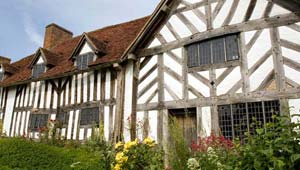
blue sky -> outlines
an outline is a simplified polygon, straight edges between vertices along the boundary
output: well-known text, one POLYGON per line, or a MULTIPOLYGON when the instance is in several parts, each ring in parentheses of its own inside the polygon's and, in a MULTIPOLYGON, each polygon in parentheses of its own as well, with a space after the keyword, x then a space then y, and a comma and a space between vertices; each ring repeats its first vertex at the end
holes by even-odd
POLYGON ((109 25, 120 23, 145 16, 151 14, 159 2, 161 0, 0 0, 0 19, 1 23, 0 30, 0 56, 5 56, 10 58, 15 61, 20 59, 35 52, 43 43, 44 34, 46 25, 53 23, 60 25, 73 32, 75 36, 90 31, 109 25))

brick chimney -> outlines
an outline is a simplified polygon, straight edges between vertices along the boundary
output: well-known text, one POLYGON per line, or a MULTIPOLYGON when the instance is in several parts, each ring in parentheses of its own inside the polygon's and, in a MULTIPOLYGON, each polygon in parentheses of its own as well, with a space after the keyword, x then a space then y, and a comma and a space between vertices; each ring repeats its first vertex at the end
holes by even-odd
POLYGON ((72 38, 73 34, 72 32, 54 23, 51 24, 47 26, 46 27, 45 35, 44 40, 44 45, 43 47, 49 50, 55 46, 56 45, 68 39, 72 38))
POLYGON ((11 59, 6 57, 0 56, 0 64, 10 64, 11 60, 11 59))

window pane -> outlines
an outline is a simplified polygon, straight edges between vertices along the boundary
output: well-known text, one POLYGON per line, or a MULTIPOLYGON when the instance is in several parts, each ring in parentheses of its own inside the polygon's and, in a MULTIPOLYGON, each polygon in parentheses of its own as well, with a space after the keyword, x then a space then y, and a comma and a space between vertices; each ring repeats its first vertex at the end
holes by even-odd
POLYGON ((68 123, 68 114, 65 112, 61 112, 63 113, 59 113, 57 116, 57 119, 56 119, 60 125, 64 125, 68 123))
POLYGON ((220 105, 222 106, 218 106, 219 125, 221 132, 223 136, 229 139, 232 139, 233 136, 232 131, 231 114, 231 112, 230 105, 220 105))
POLYGON ((99 109, 97 108, 85 108, 87 109, 82 109, 81 112, 81 116, 80 125, 92 125, 94 124, 98 126, 99 124, 99 109))
POLYGON ((227 61, 236 60, 239 58, 238 43, 238 36, 236 35, 229 35, 231 36, 226 36, 225 38, 226 44, 225 42, 226 46, 226 57, 227 61))
POLYGON ((239 137, 240 139, 244 138, 245 134, 245 131, 246 133, 248 128, 247 125, 247 115, 246 104, 244 103, 240 103, 238 104, 233 104, 232 106, 233 120, 234 132, 235 138, 239 137))
POLYGON ((279 115, 280 109, 280 104, 278 100, 276 101, 268 101, 264 102, 264 106, 265 112, 266 123, 272 122, 276 121, 272 118, 274 115, 279 115))
POLYGON ((219 38, 211 40, 212 45, 212 49, 213 63, 224 63, 225 61, 225 49, 224 38, 219 38))
POLYGON ((32 130, 37 130, 43 127, 46 127, 48 122, 48 115, 46 114, 32 114, 30 117, 30 123, 29 128, 32 130))
POLYGON ((193 45, 189 45, 188 48, 188 66, 190 67, 199 66, 199 62, 198 60, 199 56, 198 51, 198 44, 191 44, 193 45))
POLYGON ((263 113, 262 102, 251 102, 253 103, 248 103, 248 109, 249 125, 250 133, 253 134, 255 133, 255 129, 260 128, 262 128, 264 124, 264 118, 263 113))
POLYGON ((43 73, 45 72, 45 67, 46 69, 45 64, 37 64, 33 66, 32 73, 32 77, 37 78, 43 73))
POLYGON ((200 58, 200 65, 211 64, 211 43, 210 41, 207 41, 203 42, 199 44, 200 58))
POLYGON ((76 58, 77 68, 79 70, 81 70, 82 63, 81 59, 82 57, 81 56, 77 56, 76 58))

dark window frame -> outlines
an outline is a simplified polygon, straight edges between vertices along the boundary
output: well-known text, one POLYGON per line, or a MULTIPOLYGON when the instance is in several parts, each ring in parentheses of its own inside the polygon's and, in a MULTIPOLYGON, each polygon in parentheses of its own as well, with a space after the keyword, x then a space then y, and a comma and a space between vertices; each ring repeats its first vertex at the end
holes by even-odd
POLYGON ((185 46, 187 61, 187 65, 188 71, 202 71, 207 70, 211 68, 222 68, 232 66, 236 66, 240 65, 241 59, 241 50, 240 33, 232 33, 234 34, 229 34, 221 36, 211 38, 199 41, 185 46), (216 44, 221 43, 222 40, 223 42, 223 50, 224 56, 222 56, 221 57, 221 52, 219 52, 217 47, 215 51, 212 46, 213 44, 211 43, 215 42, 216 44), (234 38, 236 39, 236 44, 231 45, 226 42, 232 42, 233 37, 234 38), (218 58, 217 62, 214 62, 214 57, 218 58), (199 51, 193 51, 192 53, 192 49, 196 49, 199 51), (224 61, 220 61, 222 57, 223 57, 224 61), (210 50, 206 50, 209 46, 210 50), (204 55, 207 57, 200 57, 204 55), (218 55, 216 56, 212 55, 214 54, 218 55), (194 58, 189 56, 194 56, 194 58))
POLYGON ((67 126, 68 124, 69 118, 69 114, 66 112, 61 112, 57 114, 56 119, 58 121, 59 125, 63 126, 67 126))
POLYGON ((1 72, 0 73, 0 80, 1 82, 4 78, 4 76, 5 76, 3 71, 1 72))
POLYGON ((225 137, 229 139, 233 139, 238 137, 242 140, 244 137, 244 133, 247 132, 251 134, 255 134, 255 128, 265 128, 266 123, 272 122, 276 121, 272 117, 273 113, 274 114, 280 115, 280 104, 279 100, 272 100, 270 101, 249 102, 243 103, 238 103, 222 105, 219 105, 218 108, 219 129, 221 130, 221 134, 225 137), (253 117, 255 117, 256 121, 262 123, 257 124, 253 121, 253 117))
POLYGON ((78 70, 83 70, 87 69, 90 63, 94 61, 95 53, 93 52, 89 52, 82 54, 78 55, 74 58, 76 58, 76 66, 78 70))
POLYGON ((30 116, 28 128, 32 131, 37 131, 41 129, 42 128, 47 127, 48 122, 49 118, 49 114, 31 114, 30 116))
POLYGON ((45 63, 41 63, 39 64, 35 64, 32 69, 32 77, 34 78, 38 78, 41 74, 45 73, 47 68, 46 69, 46 64, 45 63))
POLYGON ((100 112, 99 107, 91 107, 87 108, 82 108, 80 112, 80 120, 79 125, 82 126, 92 126, 94 125, 98 127, 100 124, 100 112), (91 112, 92 111, 94 112, 91 112))

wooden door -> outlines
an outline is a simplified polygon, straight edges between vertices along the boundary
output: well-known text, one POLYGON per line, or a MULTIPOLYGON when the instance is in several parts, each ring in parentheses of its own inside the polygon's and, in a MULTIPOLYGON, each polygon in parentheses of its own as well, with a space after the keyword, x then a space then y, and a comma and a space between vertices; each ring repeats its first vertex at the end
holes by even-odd
POLYGON ((188 145, 190 145, 193 141, 196 142, 197 138, 197 129, 196 108, 190 108, 188 109, 173 109, 169 110, 169 115, 173 118, 170 120, 175 119, 176 119, 177 123, 182 134, 188 145))

